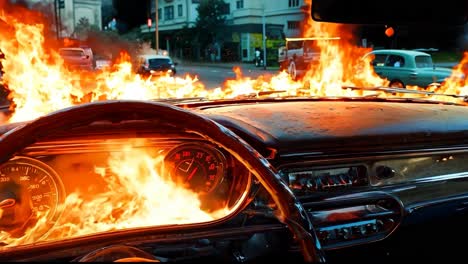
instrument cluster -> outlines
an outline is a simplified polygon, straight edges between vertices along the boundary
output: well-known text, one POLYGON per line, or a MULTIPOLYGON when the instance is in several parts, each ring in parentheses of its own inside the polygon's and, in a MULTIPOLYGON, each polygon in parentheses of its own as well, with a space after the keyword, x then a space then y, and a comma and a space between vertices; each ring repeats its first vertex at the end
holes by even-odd
MULTIPOLYGON (((193 201, 202 222, 220 219, 236 209, 245 197, 250 185, 250 173, 226 152, 211 143, 201 140, 169 140, 152 145, 155 141, 149 141, 135 148, 137 152, 129 152, 124 148, 119 151, 118 145, 127 141, 123 140, 117 143, 101 142, 88 143, 66 142, 32 146, 19 155, 0 165, 0 237, 4 242, 0 246, 9 244, 17 238, 24 243, 40 241, 47 237, 54 237, 53 227, 61 219, 71 214, 66 207, 72 204, 71 200, 77 197, 99 207, 98 199, 103 199, 104 194, 108 194, 107 200, 120 199, 111 205, 115 207, 109 215, 112 221, 118 222, 118 217, 129 213, 125 203, 135 203, 139 198, 140 204, 134 207, 145 205, 148 198, 155 198, 154 204, 167 209, 162 213, 184 215, 183 211, 190 207, 193 201), (45 223, 40 228, 36 228, 38 221, 45 223), (153 154, 148 156, 139 153, 153 154), (123 154, 127 154, 125 158, 121 158, 123 154), (34 225, 34 232, 30 231, 34 225)), ((95 208, 93 213, 105 215, 105 209, 95 208)), ((155 226, 160 224, 155 219, 155 226)), ((78 207, 83 204, 75 202, 78 207)), ((171 223, 162 222, 162 225, 171 223)))

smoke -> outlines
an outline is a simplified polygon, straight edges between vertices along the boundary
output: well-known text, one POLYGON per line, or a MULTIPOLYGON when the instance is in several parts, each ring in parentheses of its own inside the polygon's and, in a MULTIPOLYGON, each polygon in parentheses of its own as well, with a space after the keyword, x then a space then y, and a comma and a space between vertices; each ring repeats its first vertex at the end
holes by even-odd
MULTIPOLYGON (((67 38, 77 40, 74 45, 85 45, 90 47, 97 58, 102 57, 113 60, 117 59, 122 52, 129 54, 133 59, 141 51, 141 43, 133 38, 125 38, 116 31, 105 31, 99 30, 97 26, 90 25, 85 31, 85 38, 78 40, 76 35, 66 36, 61 36, 61 39, 57 39, 54 6, 52 1, 44 1, 32 0, 28 1, 24 0, 0 0, 0 10, 11 17, 21 18, 21 22, 29 24, 41 24, 45 25, 44 30, 44 47, 47 49, 52 49, 56 50, 64 45, 64 39, 67 38)), ((2 37, 6 37, 10 34, 14 34, 13 26, 8 23, 14 23, 11 21, 2 21, 0 18, 0 31, 2 37)), ((79 21, 74 21, 75 27, 79 21)), ((60 25, 62 29, 66 27, 64 25, 60 25)))

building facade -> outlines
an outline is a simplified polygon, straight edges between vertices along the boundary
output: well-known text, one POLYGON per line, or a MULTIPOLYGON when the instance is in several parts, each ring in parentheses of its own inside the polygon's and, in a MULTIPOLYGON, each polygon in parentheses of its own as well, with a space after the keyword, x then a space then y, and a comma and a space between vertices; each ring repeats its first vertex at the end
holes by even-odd
MULTIPOLYGON (((278 0, 274 1, 264 0, 224 0, 226 6, 223 8, 226 14, 226 27, 223 31, 223 35, 218 37, 214 44, 215 60, 248 61, 254 61, 255 50, 262 47, 263 27, 264 23, 268 49, 273 51, 266 54, 273 54, 283 42, 285 37, 296 37, 300 35, 300 27, 305 15, 304 8, 305 0, 278 0)), ((151 27, 142 24, 140 28, 142 33, 155 34, 156 26, 154 22, 156 11, 156 1, 157 1, 159 46, 170 51, 171 54, 179 54, 174 50, 174 41, 170 38, 176 32, 186 27, 194 27, 198 14, 197 10, 200 0, 147 0, 152 14, 147 15, 152 19, 151 27)), ((206 57, 202 50, 200 54, 202 58, 206 57)))
POLYGON ((74 37, 74 34, 76 34, 75 29, 78 24, 85 19, 89 22, 89 25, 97 28, 101 30, 102 28, 102 14, 101 7, 102 3, 101 0, 64 0, 64 7, 61 11, 61 21, 63 26, 61 33, 63 37, 74 37))
POLYGON ((61 7, 58 0, 28 0, 29 4, 33 7, 38 5, 49 6, 52 11, 56 13, 59 18, 60 24, 58 37, 74 37, 76 26, 82 21, 86 20, 89 25, 102 30, 102 12, 101 10, 102 2, 107 0, 63 0, 61 7))

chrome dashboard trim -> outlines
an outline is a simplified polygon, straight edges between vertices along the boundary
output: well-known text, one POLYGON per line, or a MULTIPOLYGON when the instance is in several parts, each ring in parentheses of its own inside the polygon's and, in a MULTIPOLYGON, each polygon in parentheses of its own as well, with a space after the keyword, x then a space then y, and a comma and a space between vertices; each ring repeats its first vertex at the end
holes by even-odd
MULTIPOLYGON (((377 159, 384 158, 390 156, 403 154, 409 156, 416 156, 428 154, 444 154, 445 152, 458 153, 468 152, 468 146, 459 146, 461 147, 437 148, 433 148, 414 150, 416 149, 410 150, 388 151, 384 152, 356 153, 336 154, 337 155, 325 154, 322 152, 303 152, 291 153, 279 154, 278 157, 279 159, 284 158, 313 158, 311 157, 317 158, 326 157, 327 159, 340 160, 338 161, 351 160, 349 159, 355 160, 357 156, 369 159, 369 158, 374 157, 377 159), (343 156, 355 156, 352 158, 339 158, 343 156)), ((318 162, 323 162, 324 160, 322 159, 318 162)))
MULTIPOLYGON (((345 154, 334 157, 329 155, 315 157, 318 159, 301 161, 287 162, 284 163, 278 162, 277 170, 302 168, 310 166, 315 166, 318 164, 321 166, 328 166, 328 164, 336 164, 342 166, 361 163, 365 161, 371 161, 385 159, 398 159, 414 157, 429 156, 427 155, 455 154, 468 153, 468 147, 456 147, 452 148, 439 148, 407 151, 391 151, 383 153, 375 153, 355 154, 345 154), (347 157, 340 157, 344 155, 347 157)), ((299 153, 294 156, 300 157, 299 153)), ((280 158, 285 156, 280 154, 280 158)))
MULTIPOLYGON (((405 181, 407 182, 400 182, 391 184, 379 185, 370 185, 368 186, 382 187, 401 186, 402 184, 406 185, 417 184, 421 184, 435 182, 441 182, 445 181, 465 179, 465 177, 468 182, 468 171, 465 172, 433 176, 405 181)), ((308 167, 304 167, 304 171, 298 168, 291 169, 297 172, 307 171, 312 169, 308 167)), ((406 186, 398 189, 399 190, 405 190, 417 188, 414 186, 406 186)), ((339 164, 338 167, 350 165, 351 164, 339 164)), ((353 165, 359 165, 369 167, 360 163, 352 164, 353 165)), ((328 167, 315 167, 318 169, 325 169, 328 167)), ((279 173, 285 173, 282 169, 279 173)), ((331 166, 330 169, 334 168, 336 166, 331 166)))
POLYGON ((129 139, 142 139, 140 147, 144 148, 147 147, 159 147, 162 149, 167 149, 184 143, 190 140, 190 142, 200 142, 205 140, 198 138, 182 138, 178 139, 170 138, 144 137, 136 137, 132 138, 126 137, 125 138, 105 139, 87 139, 73 140, 51 141, 35 143, 21 151, 21 155, 33 156, 42 155, 49 155, 68 154, 81 153, 85 152, 89 153, 107 151, 116 151, 121 150, 121 146, 127 144, 129 139))
MULTIPOLYGON (((467 178, 468 181, 468 172, 464 172, 460 173, 457 173, 441 175, 428 177, 412 180, 408 180, 407 182, 404 182, 410 184, 425 183, 436 182, 443 181, 454 180, 466 178, 467 178)), ((386 186, 391 186, 391 184, 390 184, 386 186)))
POLYGON ((419 202, 411 204, 405 206, 405 209, 408 214, 413 213, 414 211, 429 207, 429 206, 433 206, 449 202, 453 202, 458 200, 462 201, 464 200, 468 200, 468 195, 457 195, 459 196, 443 198, 421 202, 419 202))
POLYGON ((325 154, 322 152, 297 152, 299 153, 294 153, 280 154, 279 157, 282 158, 290 158, 306 156, 313 156, 325 154))

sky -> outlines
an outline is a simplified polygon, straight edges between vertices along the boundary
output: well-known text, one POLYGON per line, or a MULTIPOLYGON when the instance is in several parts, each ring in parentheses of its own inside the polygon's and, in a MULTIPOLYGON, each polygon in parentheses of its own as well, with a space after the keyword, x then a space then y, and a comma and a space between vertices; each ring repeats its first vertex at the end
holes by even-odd
POLYGON ((143 0, 136 0, 132 1, 126 0, 114 0, 114 7, 116 11, 116 18, 121 22, 125 23, 128 28, 129 29, 146 23, 148 17, 147 12, 150 8, 147 8, 147 1, 143 0))

